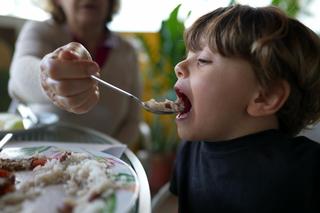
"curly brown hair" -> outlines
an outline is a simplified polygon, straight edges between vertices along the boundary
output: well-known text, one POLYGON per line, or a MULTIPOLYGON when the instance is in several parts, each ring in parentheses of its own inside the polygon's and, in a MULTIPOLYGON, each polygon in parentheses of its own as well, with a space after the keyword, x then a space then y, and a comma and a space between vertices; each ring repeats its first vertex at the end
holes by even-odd
POLYGON ((185 40, 187 48, 192 51, 200 50, 203 41, 209 44, 210 49, 226 57, 237 57, 248 61, 251 65, 260 84, 266 88, 270 87, 272 83, 278 80, 286 80, 290 86, 290 94, 287 100, 281 109, 277 112, 277 116, 280 130, 290 135, 296 135, 304 128, 318 121, 320 114, 320 39, 315 33, 297 20, 289 17, 282 11, 278 8, 272 6, 256 8, 239 4, 217 9, 199 18, 185 33, 185 40))
MULTIPOLYGON (((39 2, 39 3, 43 9, 51 14, 53 19, 58 23, 65 23, 66 19, 65 14, 61 7, 54 1, 56 0, 47 0, 39 2)), ((120 0, 109 0, 109 3, 110 7, 108 7, 108 11, 106 19, 106 24, 110 22, 111 21, 114 14, 118 12, 120 5, 120 0)))

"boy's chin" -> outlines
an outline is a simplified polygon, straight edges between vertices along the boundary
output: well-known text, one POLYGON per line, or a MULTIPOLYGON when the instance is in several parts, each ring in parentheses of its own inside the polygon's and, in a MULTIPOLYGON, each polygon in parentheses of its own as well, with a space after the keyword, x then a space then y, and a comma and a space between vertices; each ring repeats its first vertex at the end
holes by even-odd
POLYGON ((178 129, 178 135, 181 140, 186 141, 192 141, 197 140, 199 139, 190 133, 192 133, 191 131, 187 131, 181 130, 178 129))

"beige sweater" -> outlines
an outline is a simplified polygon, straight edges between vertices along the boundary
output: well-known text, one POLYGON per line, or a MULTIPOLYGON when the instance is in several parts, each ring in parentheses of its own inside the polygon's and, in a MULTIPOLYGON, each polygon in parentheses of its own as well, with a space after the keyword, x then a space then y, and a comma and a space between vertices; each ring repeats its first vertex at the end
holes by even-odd
MULTIPOLYGON (((140 109, 138 105, 127 97, 119 94, 105 87, 100 87, 100 99, 97 105, 88 113, 81 115, 74 114, 61 110, 52 104, 42 90, 40 86, 40 70, 39 66, 41 58, 45 55, 59 47, 71 42, 71 36, 64 26, 55 24, 52 20, 42 22, 38 22, 30 21, 25 24, 21 31, 16 43, 14 55, 10 70, 9 91, 12 98, 17 98, 31 105, 32 108, 38 112, 46 111, 56 113, 62 121, 84 126, 89 127, 107 134, 123 142, 128 144, 136 140, 138 136, 138 129, 140 118, 140 109)), ((117 35, 113 33, 111 37, 108 41, 113 47, 104 66, 101 69, 101 78, 137 96, 140 96, 140 78, 138 70, 137 56, 132 46, 117 35)))

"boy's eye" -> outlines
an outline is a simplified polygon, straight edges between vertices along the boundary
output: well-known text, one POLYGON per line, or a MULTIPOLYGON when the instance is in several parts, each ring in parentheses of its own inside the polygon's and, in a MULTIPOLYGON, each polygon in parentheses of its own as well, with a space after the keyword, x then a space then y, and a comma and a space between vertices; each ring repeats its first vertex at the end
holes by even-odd
POLYGON ((203 65, 211 63, 211 61, 206 59, 200 58, 198 58, 197 62, 199 65, 203 65))

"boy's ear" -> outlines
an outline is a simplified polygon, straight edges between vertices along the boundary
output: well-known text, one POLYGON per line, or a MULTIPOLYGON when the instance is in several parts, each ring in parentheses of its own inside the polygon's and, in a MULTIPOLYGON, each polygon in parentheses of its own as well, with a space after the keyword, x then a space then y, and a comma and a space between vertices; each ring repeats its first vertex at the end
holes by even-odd
POLYGON ((252 116, 256 117, 261 116, 271 115, 276 113, 284 104, 288 97, 290 93, 290 86, 288 82, 283 80, 281 80, 274 83, 274 84, 267 88, 262 88, 262 86, 253 97, 247 107, 247 113, 252 116))

